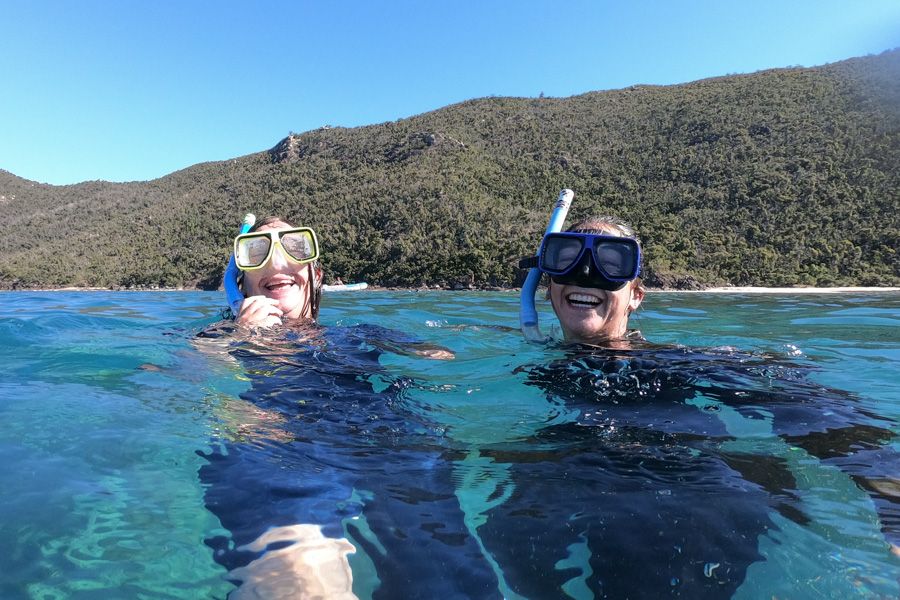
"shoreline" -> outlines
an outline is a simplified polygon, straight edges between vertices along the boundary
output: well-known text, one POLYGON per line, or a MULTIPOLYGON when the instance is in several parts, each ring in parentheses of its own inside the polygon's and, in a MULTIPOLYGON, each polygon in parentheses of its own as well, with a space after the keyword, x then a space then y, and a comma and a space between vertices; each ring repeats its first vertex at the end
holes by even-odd
POLYGON ((735 286, 733 287, 718 287, 696 290, 686 290, 648 289, 647 292, 688 293, 742 294, 823 294, 900 292, 900 287, 877 287, 855 286, 823 287, 769 287, 735 286))
MULTIPOLYGON (((735 294, 835 294, 858 293, 891 293, 900 292, 900 287, 845 286, 829 287, 788 287, 726 286, 687 290, 660 288, 648 288, 646 293, 735 294)), ((197 288, 178 287, 174 288, 144 288, 122 289, 99 287, 70 287, 53 288, 25 288, 0 290, 4 292, 169 292, 177 291, 192 292, 204 291, 214 292, 223 290, 204 290, 197 288)), ((362 290, 349 290, 325 292, 326 294, 337 293, 356 293, 393 291, 402 292, 502 292, 519 293, 521 288, 478 288, 454 289, 450 288, 384 287, 370 285, 362 290)))

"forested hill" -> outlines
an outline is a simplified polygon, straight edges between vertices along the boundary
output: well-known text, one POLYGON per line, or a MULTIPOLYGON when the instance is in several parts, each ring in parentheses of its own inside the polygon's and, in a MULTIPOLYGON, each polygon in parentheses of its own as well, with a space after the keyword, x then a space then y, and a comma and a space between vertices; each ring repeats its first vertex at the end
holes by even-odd
MULTIPOLYGON (((565 98, 488 98, 469 101, 399 121, 358 128, 327 127, 287 137, 270 150, 226 161, 200 164, 153 181, 122 184, 91 182, 68 186, 43 186, 0 170, 0 217, 3 223, 0 287, 71 286, 218 286, 233 237, 244 213, 273 214, 316 228, 323 243, 325 268, 332 277, 383 285, 508 286, 517 283, 516 260, 534 251, 558 191, 568 186, 577 193, 569 221, 593 213, 614 213, 632 222, 645 240, 647 283, 668 288, 710 285, 900 285, 900 50, 815 68, 788 68, 672 86, 638 86, 565 98)), ((47 161, 66 160, 66 143, 49 145, 47 161)))

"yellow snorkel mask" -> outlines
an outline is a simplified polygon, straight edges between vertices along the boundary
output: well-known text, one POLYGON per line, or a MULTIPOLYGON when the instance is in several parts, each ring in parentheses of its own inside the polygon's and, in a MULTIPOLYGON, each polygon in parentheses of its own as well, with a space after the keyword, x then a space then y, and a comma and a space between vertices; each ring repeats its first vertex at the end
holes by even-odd
POLYGON ((262 268, 271 260, 276 247, 280 248, 284 257, 289 261, 299 265, 315 261, 319 258, 319 248, 316 234, 311 228, 305 227, 287 229, 260 231, 238 235, 234 242, 234 255, 237 268, 243 271, 248 271, 262 268))

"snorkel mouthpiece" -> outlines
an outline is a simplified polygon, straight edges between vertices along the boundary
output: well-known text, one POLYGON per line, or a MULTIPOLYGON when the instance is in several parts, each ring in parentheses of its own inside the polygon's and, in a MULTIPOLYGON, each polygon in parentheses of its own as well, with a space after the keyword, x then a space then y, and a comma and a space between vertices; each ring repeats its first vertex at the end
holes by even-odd
MULTIPOLYGON (((239 313, 240 307, 244 299, 243 293, 240 290, 238 281, 240 274, 240 270, 237 266, 234 255, 232 253, 224 273, 223 282, 228 305, 235 316, 239 313)), ((240 230, 240 234, 246 233, 254 226, 256 218, 253 213, 247 213, 244 218, 240 230)))
MULTIPOLYGON (((538 321, 538 316, 535 305, 535 293, 540 281, 541 271, 536 267, 532 267, 521 290, 520 303, 520 325, 523 335, 527 341, 542 343, 547 341, 547 337, 540 332, 538 321)), ((558 196, 551 217, 544 235, 557 232, 561 230, 574 196, 574 192, 569 189, 562 189, 558 196)))

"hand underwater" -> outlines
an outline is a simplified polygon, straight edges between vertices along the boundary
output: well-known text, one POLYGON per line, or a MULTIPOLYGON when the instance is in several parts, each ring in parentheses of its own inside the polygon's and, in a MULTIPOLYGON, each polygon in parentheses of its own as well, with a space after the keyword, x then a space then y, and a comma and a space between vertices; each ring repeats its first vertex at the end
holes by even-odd
POLYGON ((352 572, 346 555, 356 552, 355 547, 345 539, 330 538, 323 535, 320 526, 311 524, 297 524, 271 528, 257 539, 239 549, 263 554, 246 566, 235 568, 229 575, 243 583, 228 596, 240 600, 246 598, 289 598, 293 600, 310 600, 318 598, 326 598, 340 600, 354 600, 358 597, 352 593, 352 572))
POLYGON ((450 360, 455 359, 455 354, 449 349, 438 346, 432 346, 424 343, 422 346, 416 348, 412 351, 415 355, 430 359, 439 360, 450 360))

